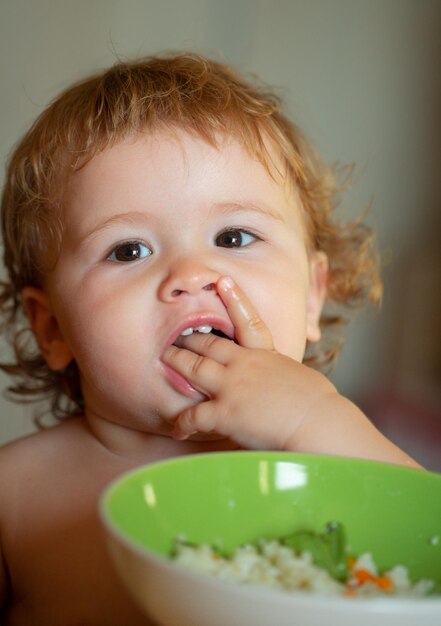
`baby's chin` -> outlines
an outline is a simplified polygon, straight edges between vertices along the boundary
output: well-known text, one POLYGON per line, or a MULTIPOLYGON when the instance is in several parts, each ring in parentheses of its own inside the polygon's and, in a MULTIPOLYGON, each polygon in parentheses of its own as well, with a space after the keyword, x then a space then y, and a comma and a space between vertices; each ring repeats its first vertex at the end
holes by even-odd
MULTIPOLYGON (((177 443, 186 443, 202 444, 201 451, 202 452, 208 448, 203 448, 203 444, 218 443, 220 445, 215 447, 214 449, 224 450, 237 449, 239 446, 230 440, 225 436, 219 433, 213 431, 208 433, 198 432, 191 435, 186 439, 179 441, 181 440, 176 439, 177 443)), ((157 427, 150 425, 149 433, 161 436, 165 436, 174 439, 173 434, 175 420, 182 411, 180 411, 170 417, 167 417, 163 414, 158 418, 157 427)), ((197 452, 198 450, 194 448, 193 452, 197 452)))
POLYGON ((163 401, 159 407, 154 410, 155 417, 167 424, 173 426, 175 421, 181 413, 207 399, 202 394, 198 394, 198 397, 192 398, 187 397, 172 389, 167 398, 163 401))

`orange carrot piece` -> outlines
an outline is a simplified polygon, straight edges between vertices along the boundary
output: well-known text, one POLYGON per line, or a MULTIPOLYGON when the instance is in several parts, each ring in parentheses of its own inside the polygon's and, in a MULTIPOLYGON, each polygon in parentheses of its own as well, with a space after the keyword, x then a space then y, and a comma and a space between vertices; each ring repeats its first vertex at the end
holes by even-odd
POLYGON ((389 592, 393 591, 394 587, 393 581, 389 577, 385 575, 380 576, 376 577, 367 570, 362 569, 354 572, 354 575, 356 579, 356 584, 359 586, 363 585, 368 582, 372 582, 374 584, 380 589, 384 591, 389 592))
POLYGON ((355 571, 355 576, 359 585, 363 585, 367 582, 375 582, 376 578, 376 577, 369 572, 369 571, 362 569, 355 571))
POLYGON ((384 575, 379 577, 378 577, 375 582, 378 587, 383 590, 388 592, 393 591, 394 587, 394 583, 393 582, 388 576, 384 575))

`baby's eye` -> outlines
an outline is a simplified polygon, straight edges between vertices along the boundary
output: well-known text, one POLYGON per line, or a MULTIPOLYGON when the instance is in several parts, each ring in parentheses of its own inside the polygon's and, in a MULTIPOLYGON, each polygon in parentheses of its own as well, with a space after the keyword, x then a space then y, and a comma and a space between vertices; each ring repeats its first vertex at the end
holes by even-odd
POLYGON ((215 242, 217 246, 227 248, 231 248, 244 247, 249 245, 259 238, 246 230, 230 228, 219 233, 216 237, 215 242))
POLYGON ((107 260, 117 262, 130 262, 150 256, 152 253, 151 249, 143 243, 138 241, 130 241, 120 244, 114 248, 111 253, 107 258, 107 260))

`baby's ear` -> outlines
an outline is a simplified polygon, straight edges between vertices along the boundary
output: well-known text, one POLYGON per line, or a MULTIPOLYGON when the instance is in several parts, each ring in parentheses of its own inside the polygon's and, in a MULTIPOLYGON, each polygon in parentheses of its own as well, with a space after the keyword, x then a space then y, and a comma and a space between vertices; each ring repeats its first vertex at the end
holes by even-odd
POLYGON ((324 252, 316 251, 311 254, 310 259, 310 283, 307 304, 307 340, 311 342, 315 342, 319 341, 321 337, 320 320, 321 314, 326 296, 326 291, 328 272, 328 259, 324 252))
POLYGON ((44 291, 40 289, 32 287, 27 287, 22 290, 21 295, 23 306, 40 349, 45 360, 49 368, 56 371, 64 368, 73 360, 73 355, 62 334, 48 298, 44 291))

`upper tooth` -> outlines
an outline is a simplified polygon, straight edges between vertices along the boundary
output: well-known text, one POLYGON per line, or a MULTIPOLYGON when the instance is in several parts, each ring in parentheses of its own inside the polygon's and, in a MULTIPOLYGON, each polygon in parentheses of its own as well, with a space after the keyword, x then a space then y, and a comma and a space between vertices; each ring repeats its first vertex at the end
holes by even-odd
POLYGON ((181 332, 181 336, 188 336, 192 334, 194 332, 198 332, 206 334, 210 333, 212 331, 212 327, 207 325, 203 326, 199 326, 195 328, 190 327, 185 329, 181 332))
POLYGON ((205 326, 200 326, 195 329, 198 332, 206 334, 210 333, 212 331, 212 327, 207 325, 205 326))

